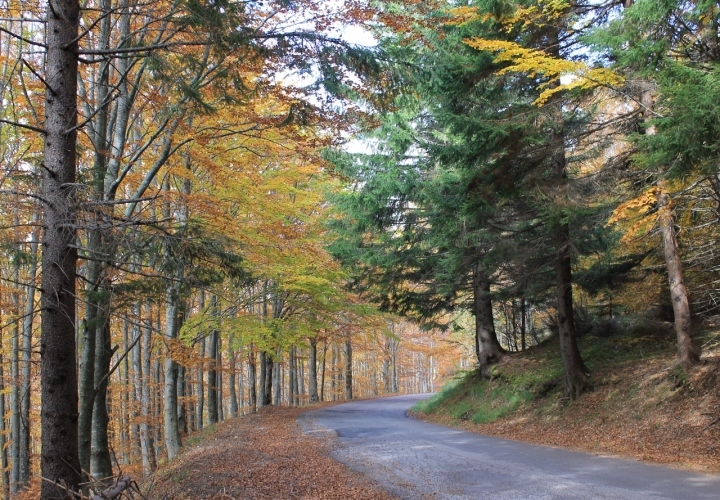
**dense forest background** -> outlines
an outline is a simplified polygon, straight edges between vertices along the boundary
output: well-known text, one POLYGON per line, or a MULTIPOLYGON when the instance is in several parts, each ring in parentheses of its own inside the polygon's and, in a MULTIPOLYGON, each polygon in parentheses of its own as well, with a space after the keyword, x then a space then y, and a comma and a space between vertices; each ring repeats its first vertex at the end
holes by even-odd
POLYGON ((300 404, 398 392, 427 392, 455 369, 476 366, 488 378, 500 359, 557 335, 568 399, 587 391, 589 373, 577 345, 578 335, 606 335, 639 322, 668 321, 675 325, 680 369, 688 371, 701 360, 692 323, 718 313, 720 184, 718 127, 720 35, 717 4, 649 0, 617 2, 539 1, 436 2, 194 1, 132 3, 125 0, 35 2, 7 0, 0 21, 0 197, 0 294, 1 332, 0 455, 4 496, 42 486, 42 498, 55 498, 89 480, 101 485, 121 470, 140 476, 178 455, 186 434, 265 405, 300 404), (343 38, 349 27, 362 28, 372 42, 364 46, 343 38))

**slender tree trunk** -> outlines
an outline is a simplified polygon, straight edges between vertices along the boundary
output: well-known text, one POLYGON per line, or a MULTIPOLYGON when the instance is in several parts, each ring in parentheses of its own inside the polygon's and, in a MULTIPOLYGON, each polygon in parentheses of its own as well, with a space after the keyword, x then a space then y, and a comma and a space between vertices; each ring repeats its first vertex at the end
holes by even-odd
MULTIPOLYGON (((172 358, 170 350, 166 354, 164 376, 165 374, 164 389, 164 428, 166 448, 169 460, 173 459, 180 453, 181 442, 178 419, 177 385, 178 365, 172 358)), ((174 345, 177 338, 177 324, 179 300, 179 293, 178 286, 172 281, 168 281, 166 293, 166 318, 165 335, 168 346, 174 345)))
POLYGON ((185 436, 188 432, 187 415, 185 400, 186 394, 186 370, 184 366, 178 365, 178 372, 177 394, 178 402, 178 425, 180 434, 185 436))
POLYGON ((325 400, 324 397, 325 380, 326 368, 327 341, 324 341, 323 344, 322 365, 321 370, 321 375, 320 390, 319 399, 321 402, 325 400))
POLYGON ((353 396, 352 379, 353 379, 352 366, 352 344, 349 339, 345 341, 345 398, 348 400, 352 400, 353 396))
POLYGON ((521 299, 521 349, 522 351, 526 350, 526 332, 527 328, 526 323, 526 300, 524 295, 521 299))
MULTIPOLYGON (((210 425, 216 424, 219 420, 218 407, 218 390, 217 392, 218 380, 217 362, 218 352, 218 334, 217 330, 213 329, 210 334, 209 339, 209 350, 208 354, 210 359, 210 364, 207 376, 207 385, 208 389, 207 393, 208 421, 210 425)), ((213 305, 215 299, 213 296, 213 305)))
POLYGON ((259 391, 257 405, 259 408, 265 405, 266 378, 267 376, 267 357, 265 352, 261 350, 259 354, 260 367, 259 374, 259 380, 258 387, 259 391))
MULTIPOLYGON (((2 480, 3 499, 9 498, 10 492, 10 481, 8 457, 6 430, 6 424, 5 417, 6 413, 4 388, 5 386, 3 365, 4 361, 1 349, 0 352, 0 465, 2 469, 0 472, 0 476, 2 480)), ((2 339, 0 336, 0 345, 2 345, 2 339)))
MULTIPOLYGON (((199 343, 200 354, 201 362, 197 369, 197 399, 196 422, 197 429, 203 429, 204 398, 204 393, 205 395, 203 376, 205 361, 204 362, 206 344, 207 338, 203 337, 199 343)), ((201 306, 202 309, 205 306, 201 306)), ((202 298, 202 291, 201 296, 202 298)))
POLYGON ((238 405, 236 389, 236 362, 233 344, 234 338, 234 334, 231 334, 228 340, 228 347, 227 351, 229 364, 228 377, 228 383, 230 394, 230 398, 229 417, 234 419, 238 414, 238 405))
POLYGON ((309 360, 309 401, 311 404, 319 402, 318 392, 317 373, 317 345, 318 341, 315 337, 310 339, 309 360))
POLYGON ((272 379, 273 375, 274 363, 272 357, 266 354, 266 369, 265 380, 264 397, 263 406, 267 406, 272 405, 272 379))
POLYGON ((21 453, 19 436, 21 432, 21 412, 19 375, 20 357, 20 304, 19 281, 20 277, 19 272, 20 264, 19 255, 16 254, 13 264, 13 273, 12 310, 13 320, 11 362, 11 374, 12 384, 10 397, 11 413, 10 425, 11 429, 11 452, 12 468, 10 477, 11 481, 11 494, 16 495, 20 489, 20 457, 21 453))
MULTIPOLYGON (((90 470, 94 478, 102 481, 109 480, 113 477, 113 472, 108 439, 108 425, 109 421, 108 410, 107 389, 109 381, 108 376, 112 353, 110 334, 109 311, 105 309, 98 311, 98 321, 96 329, 95 376, 94 382, 95 388, 95 395, 92 416, 92 431, 90 465, 90 470)), ((103 308, 109 304, 109 300, 101 302, 103 308)))
POLYGON ((251 343, 249 347, 248 358, 248 401, 252 412, 257 411, 257 396, 256 387, 257 383, 256 378, 256 365, 255 358, 254 347, 251 343))
POLYGON ((148 474, 156 468, 156 458, 154 437, 150 420, 151 418, 151 389, 150 385, 151 379, 152 321, 152 309, 149 300, 146 306, 146 324, 144 329, 144 333, 142 347, 142 388, 141 411, 142 419, 140 425, 141 447, 143 458, 143 473, 148 474))
POLYGON ((492 309, 492 302, 490 296, 490 280, 481 263, 475 265, 473 277, 473 287, 476 333, 476 353, 480 366, 481 374, 485 377, 491 377, 491 366, 499 362, 505 352, 498 342, 494 324, 492 309))

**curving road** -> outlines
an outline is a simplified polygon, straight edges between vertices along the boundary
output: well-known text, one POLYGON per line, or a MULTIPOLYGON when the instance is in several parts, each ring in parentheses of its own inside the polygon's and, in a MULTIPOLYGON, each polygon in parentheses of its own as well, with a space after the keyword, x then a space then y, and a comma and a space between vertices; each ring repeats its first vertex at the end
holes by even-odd
POLYGON ((451 429, 415 420, 406 416, 405 412, 418 401, 430 395, 410 395, 347 403, 304 413, 299 419, 306 433, 332 433, 338 436, 339 444, 333 452, 333 457, 357 471, 367 474, 394 495, 408 499, 651 499, 665 498, 680 499, 720 499, 720 477, 693 473, 621 459, 603 457, 494 438, 451 429))

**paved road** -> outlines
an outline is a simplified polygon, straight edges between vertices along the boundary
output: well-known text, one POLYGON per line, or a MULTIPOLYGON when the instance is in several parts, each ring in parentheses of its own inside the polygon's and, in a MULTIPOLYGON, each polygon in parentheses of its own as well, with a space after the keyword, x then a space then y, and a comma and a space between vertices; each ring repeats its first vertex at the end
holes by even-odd
POLYGON ((333 453, 335 458, 356 470, 369 475, 394 495, 407 499, 641 499, 660 498, 685 499, 720 499, 720 476, 708 476, 624 460, 531 445, 459 431, 415 420, 405 415, 406 410, 429 395, 412 395, 348 403, 308 412, 299 419, 307 434, 329 432, 337 435, 340 444, 333 453))

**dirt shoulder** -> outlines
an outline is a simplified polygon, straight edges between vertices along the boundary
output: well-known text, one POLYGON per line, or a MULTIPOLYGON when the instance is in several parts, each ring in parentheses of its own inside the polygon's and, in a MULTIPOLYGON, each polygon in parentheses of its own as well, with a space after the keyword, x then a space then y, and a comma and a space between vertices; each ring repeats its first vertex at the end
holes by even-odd
POLYGON ((292 498, 333 499, 343 498, 381 500, 395 498, 369 482, 366 478, 330 458, 329 451, 332 444, 328 438, 304 435, 296 421, 297 416, 309 408, 267 407, 256 413, 223 422, 212 432, 205 432, 201 443, 184 452, 180 457, 157 472, 148 499, 288 499, 292 498))

